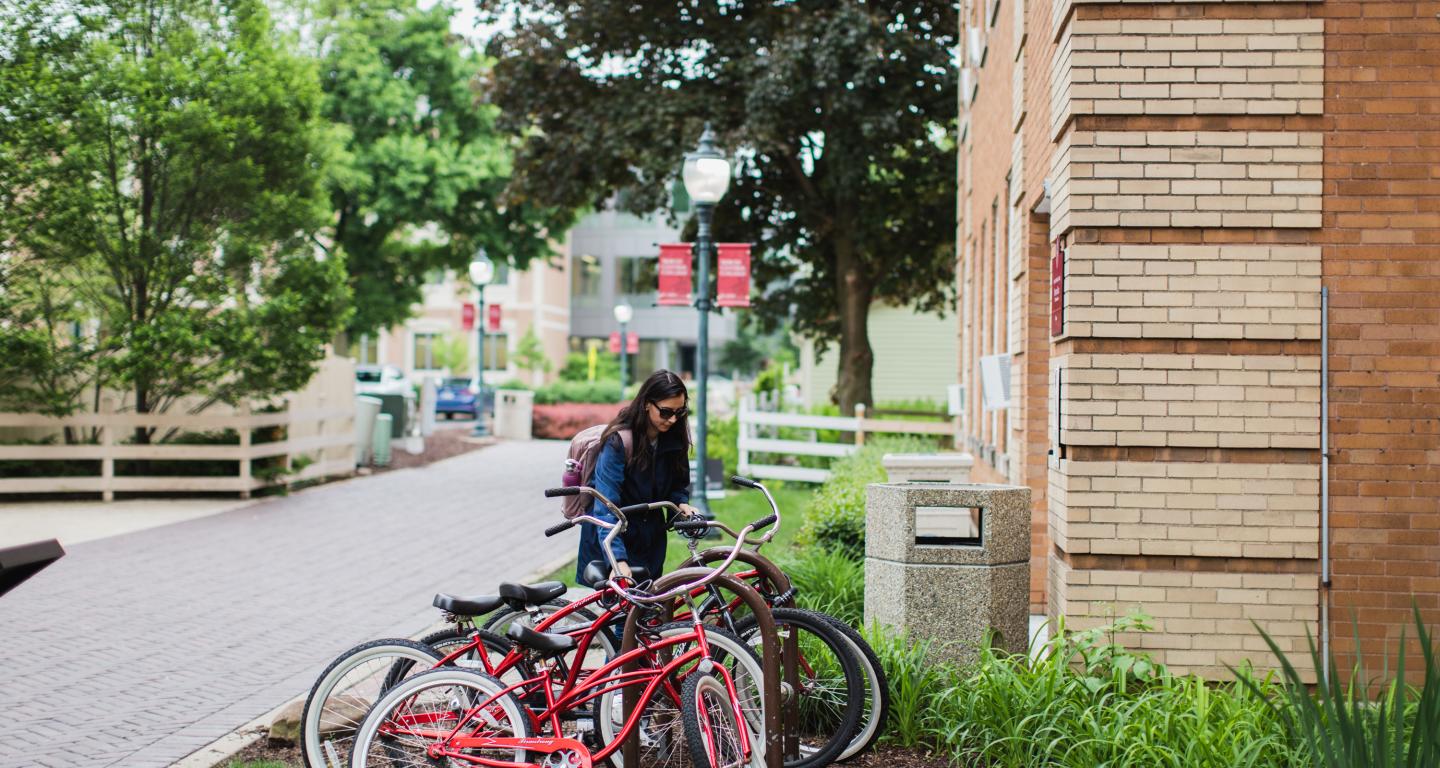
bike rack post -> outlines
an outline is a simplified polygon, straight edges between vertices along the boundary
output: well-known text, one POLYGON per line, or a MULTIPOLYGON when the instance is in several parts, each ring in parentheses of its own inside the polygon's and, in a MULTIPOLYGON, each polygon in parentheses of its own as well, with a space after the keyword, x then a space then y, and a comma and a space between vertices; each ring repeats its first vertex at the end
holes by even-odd
MULTIPOLYGON (((783 738, 782 734, 779 661, 774 654, 762 654, 762 680, 767 768, 783 768, 783 738)), ((762 648, 773 647, 777 639, 775 625, 768 606, 756 590, 728 574, 720 574, 711 583, 730 591, 740 597, 756 616, 761 635, 762 648)), ((662 576, 654 582, 652 589, 661 592, 696 580, 709 574, 711 570, 703 568, 684 568, 662 576)), ((637 647, 636 635, 639 611, 632 609, 626 619, 620 654, 625 654, 637 647)), ((627 766, 639 766, 638 731, 630 734, 623 747, 623 758, 627 766)), ((627 722, 638 700, 637 687, 628 685, 623 689, 622 703, 623 716, 627 722)), ((623 667, 626 674, 635 671, 633 661, 623 667)), ((669 615, 673 615, 670 605, 662 608, 669 615)))
MULTIPOLYGON (((798 697, 801 690, 798 669, 798 641, 793 633, 788 633, 782 643, 783 678, 792 693, 792 698, 789 702, 782 701, 784 726, 784 755, 787 759, 799 757, 798 728, 798 697)), ((788 593, 792 588, 792 583, 788 575, 772 561, 755 550, 742 549, 735 557, 735 561, 751 566, 771 585, 776 596, 788 593)), ((681 567, 701 566, 716 562, 722 562, 730 556, 731 549, 727 547, 715 547, 697 553, 680 564, 681 567)), ((793 605, 793 595, 785 601, 793 605)))

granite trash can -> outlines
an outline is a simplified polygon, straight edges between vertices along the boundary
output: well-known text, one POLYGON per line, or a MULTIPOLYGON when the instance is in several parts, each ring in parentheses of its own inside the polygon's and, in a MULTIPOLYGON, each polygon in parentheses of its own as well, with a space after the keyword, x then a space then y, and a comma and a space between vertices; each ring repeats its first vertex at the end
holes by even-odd
POLYGON ((1030 489, 1019 486, 985 484, 911 483, 871 484, 866 491, 865 624, 877 622, 932 642, 931 660, 967 663, 974 659, 988 636, 994 646, 1016 653, 1025 652, 1028 644, 1030 529, 1030 489))
POLYGON ((494 411, 494 434, 499 438, 515 440, 528 440, 532 438, 532 430, 534 393, 527 390, 500 389, 495 392, 494 411))

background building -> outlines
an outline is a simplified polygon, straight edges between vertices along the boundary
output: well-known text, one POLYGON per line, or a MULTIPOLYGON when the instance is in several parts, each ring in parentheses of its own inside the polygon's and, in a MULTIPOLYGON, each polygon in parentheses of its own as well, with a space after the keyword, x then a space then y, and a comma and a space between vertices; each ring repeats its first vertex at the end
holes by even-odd
MULTIPOLYGON (((876 404, 900 401, 926 400, 943 410, 947 401, 947 387, 953 383, 957 364, 958 346, 954 316, 919 313, 909 308, 877 304, 870 309, 868 320, 868 337, 874 356, 871 393, 876 404)), ((813 341, 806 339, 800 342, 800 389, 806 405, 813 406, 831 402, 830 396, 838 376, 838 344, 831 344, 824 354, 818 353, 813 341)))
MULTIPOLYGON (((571 348, 581 352, 587 344, 607 345, 611 333, 619 331, 612 309, 620 302, 631 304, 635 312, 627 330, 639 336, 639 354, 630 356, 632 381, 662 367, 690 376, 694 374, 698 316, 693 307, 657 306, 659 243, 680 242, 682 237, 658 215, 644 218, 610 209, 586 215, 572 228, 568 236, 570 286, 571 348)), ((736 335, 736 319, 730 311, 722 311, 711 317, 709 332, 712 351, 736 335)))
POLYGON ((971 0, 964 2, 959 167, 960 379, 967 393, 967 441, 977 455, 975 479, 1027 483, 1034 495, 1032 602, 1085 627, 1137 608, 1154 616, 1158 632, 1131 639, 1179 670, 1226 675, 1225 665, 1269 655, 1250 622, 1257 621, 1302 658, 1306 632, 1322 636, 1345 659, 1356 622, 1370 663, 1396 642, 1414 600, 1431 623, 1440 618, 1440 117, 1440 40, 1433 2, 1128 2, 971 0), (1329 289, 1328 347, 1322 347, 1321 286, 1329 289), (1328 448, 1328 508, 1322 506, 1323 456, 1328 448))

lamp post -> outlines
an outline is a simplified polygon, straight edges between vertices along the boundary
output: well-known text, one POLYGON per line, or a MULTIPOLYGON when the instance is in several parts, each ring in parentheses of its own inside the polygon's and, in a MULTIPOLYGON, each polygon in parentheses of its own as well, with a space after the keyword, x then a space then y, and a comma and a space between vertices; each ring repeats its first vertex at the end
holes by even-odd
POLYGON ((619 326, 620 340, 620 369, 619 373, 620 385, 620 398, 624 401, 627 384, 628 370, 628 343, 627 326, 633 316, 633 308, 627 303, 621 303, 614 306, 613 313, 619 326))
POLYGON ((476 323, 478 331, 477 365, 476 422, 472 430, 472 436, 483 437, 489 434, 485 419, 485 383, 483 378, 485 370, 485 325, 486 321, 485 304, 485 288, 494 277, 494 265, 482 248, 477 250, 468 268, 469 276, 477 291, 478 295, 476 323))
POLYGON ((714 519, 709 510, 706 494, 708 350, 708 317, 711 307, 709 283, 709 264, 713 247, 711 228, 715 204, 722 198, 730 184, 731 164, 716 147, 714 133, 707 122, 696 150, 685 157, 682 176, 687 193, 695 205, 698 225, 697 240, 696 307, 698 311, 697 369, 698 391, 696 400, 698 420, 696 435, 697 467, 699 478, 690 502, 708 518, 714 519))

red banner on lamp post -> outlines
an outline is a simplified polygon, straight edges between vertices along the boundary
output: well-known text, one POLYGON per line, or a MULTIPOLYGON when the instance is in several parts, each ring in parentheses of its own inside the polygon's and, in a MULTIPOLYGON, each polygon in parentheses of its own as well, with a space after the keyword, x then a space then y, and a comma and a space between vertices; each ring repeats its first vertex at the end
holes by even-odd
POLYGON ((658 268, 658 304, 664 306, 689 306, 692 301, 692 243, 676 243, 674 244, 661 244, 658 268))
POLYGON ((468 331, 474 330, 476 318, 476 304, 467 302, 462 305, 461 317, 463 330, 468 331))
POLYGON ((498 332, 501 328, 502 311, 500 304, 491 304, 486 307, 488 317, 487 330, 490 332, 498 332))
POLYGON ((747 243, 718 243, 717 247, 718 253, 717 278, 717 304, 722 307, 750 307, 751 257, 751 245, 747 243))
MULTIPOLYGON (((638 334, 631 332, 626 334, 626 350, 627 354, 638 354, 639 350, 639 343, 638 334)), ((608 350, 613 354, 620 354, 620 333, 617 331, 610 334, 608 346, 608 350)))

